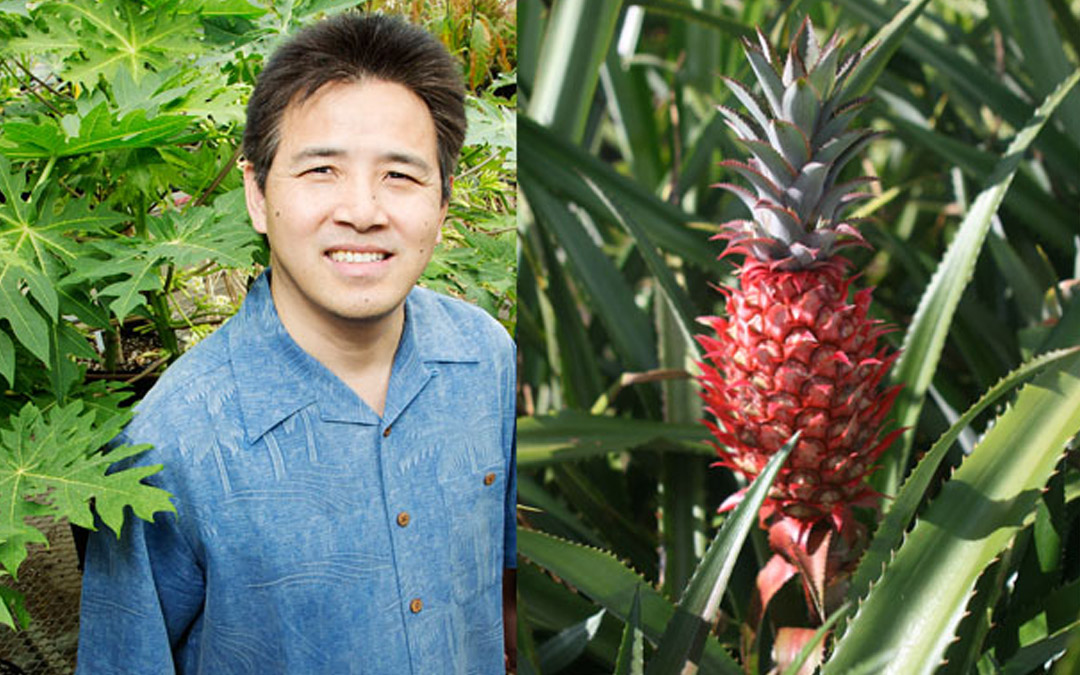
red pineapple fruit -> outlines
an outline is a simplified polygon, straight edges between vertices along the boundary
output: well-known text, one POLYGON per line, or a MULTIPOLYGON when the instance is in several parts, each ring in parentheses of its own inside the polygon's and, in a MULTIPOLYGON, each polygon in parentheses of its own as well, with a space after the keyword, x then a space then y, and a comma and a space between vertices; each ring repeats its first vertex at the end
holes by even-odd
MULTIPOLYGON (((863 534, 851 507, 874 504, 878 496, 865 481, 874 463, 899 432, 881 435, 882 424, 899 390, 882 382, 896 356, 877 343, 886 328, 868 316, 872 289, 856 291, 849 301, 849 261, 836 255, 839 248, 864 242, 851 219, 844 216, 849 206, 866 195, 858 190, 872 179, 864 177, 838 184, 839 171, 877 134, 848 127, 865 100, 839 101, 844 83, 867 49, 841 60, 839 38, 820 46, 808 21, 803 22, 782 62, 759 31, 759 45, 744 39, 745 51, 764 94, 763 100, 734 79, 724 81, 750 115, 721 107, 721 112, 750 157, 746 162, 727 160, 721 164, 748 180, 753 190, 727 183, 717 186, 735 193, 752 212, 752 219, 727 222, 718 237, 729 240, 725 255, 744 256, 737 272, 739 287, 718 289, 726 296, 726 316, 700 318, 715 334, 696 336, 705 351, 699 378, 707 411, 716 421, 704 421, 715 437, 720 463, 752 480, 797 430, 801 436, 762 508, 761 521, 770 531, 770 542, 778 555, 759 578, 759 612, 782 583, 799 571, 813 609, 822 619, 825 612, 825 577, 841 576, 855 561, 863 534)), ((741 495, 737 495, 720 508, 730 508, 741 495)))

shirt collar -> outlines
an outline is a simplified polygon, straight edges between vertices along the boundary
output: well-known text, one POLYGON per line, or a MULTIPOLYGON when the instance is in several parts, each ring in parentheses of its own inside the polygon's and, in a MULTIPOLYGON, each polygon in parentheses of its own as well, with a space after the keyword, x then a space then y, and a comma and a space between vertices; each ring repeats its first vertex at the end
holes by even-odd
MULTIPOLYGON (((255 281, 237 315, 232 319, 228 337, 230 358, 239 395, 245 430, 249 442, 253 442, 282 421, 308 405, 316 404, 322 420, 378 425, 381 420, 339 378, 296 344, 279 319, 271 296, 268 270, 255 281)), ((480 361, 482 347, 464 335, 436 293, 415 287, 406 298, 406 314, 402 336, 396 353, 382 422, 389 425, 401 414, 430 378, 437 375, 439 363, 480 361)))

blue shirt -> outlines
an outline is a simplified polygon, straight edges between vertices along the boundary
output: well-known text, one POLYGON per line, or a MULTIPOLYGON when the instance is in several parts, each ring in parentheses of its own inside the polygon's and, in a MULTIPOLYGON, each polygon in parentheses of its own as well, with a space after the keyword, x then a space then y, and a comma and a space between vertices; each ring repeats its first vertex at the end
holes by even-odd
POLYGON ((166 465, 148 480, 173 494, 178 514, 158 514, 153 524, 129 517, 119 540, 103 526, 90 536, 84 575, 78 662, 80 675, 231 674, 491 675, 503 673, 502 568, 514 566, 514 361, 512 340, 498 323, 471 305, 417 287, 407 296, 404 329, 393 364, 383 417, 376 415, 350 388, 293 342, 278 319, 265 274, 255 284, 237 316, 177 361, 145 398, 118 442, 154 444, 136 463, 166 465))

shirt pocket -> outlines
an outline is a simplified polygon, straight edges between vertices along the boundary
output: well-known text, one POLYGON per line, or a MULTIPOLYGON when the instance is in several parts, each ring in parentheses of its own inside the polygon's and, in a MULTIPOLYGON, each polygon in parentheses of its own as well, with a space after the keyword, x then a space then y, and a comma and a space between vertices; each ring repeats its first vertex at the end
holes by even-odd
POLYGON ((453 597, 459 605, 486 598, 481 592, 497 584, 500 578, 503 544, 503 517, 507 475, 499 446, 476 447, 483 440, 478 440, 466 443, 465 456, 471 460, 457 465, 457 470, 442 473, 439 479, 449 527, 449 548, 453 597))

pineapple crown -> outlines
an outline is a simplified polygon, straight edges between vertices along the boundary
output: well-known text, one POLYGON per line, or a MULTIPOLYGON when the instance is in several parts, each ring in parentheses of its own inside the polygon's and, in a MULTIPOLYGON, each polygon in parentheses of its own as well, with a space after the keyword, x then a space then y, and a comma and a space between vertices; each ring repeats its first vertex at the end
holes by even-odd
POLYGON ((718 237, 730 240, 726 253, 739 252, 766 262, 777 269, 793 270, 809 268, 830 258, 840 246, 866 243, 854 226, 856 221, 842 215, 853 203, 870 195, 858 190, 873 179, 865 176, 837 185, 839 171, 879 133, 864 129, 854 130, 848 128, 859 110, 870 100, 864 96, 843 103, 845 82, 861 60, 875 45, 841 58, 842 41, 836 34, 823 46, 816 39, 811 21, 807 17, 795 34, 783 63, 761 32, 757 31, 758 44, 743 38, 744 50, 763 92, 763 100, 739 81, 725 77, 723 81, 748 112, 748 116, 722 105, 718 108, 740 143, 751 155, 747 161, 727 160, 720 163, 745 178, 754 190, 724 182, 715 186, 733 192, 751 211, 753 220, 727 221, 718 237))

